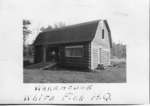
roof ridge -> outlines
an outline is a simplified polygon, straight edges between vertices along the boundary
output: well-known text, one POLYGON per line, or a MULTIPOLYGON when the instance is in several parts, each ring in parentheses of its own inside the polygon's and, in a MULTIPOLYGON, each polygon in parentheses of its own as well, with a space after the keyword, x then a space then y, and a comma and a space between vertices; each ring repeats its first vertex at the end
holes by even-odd
POLYGON ((65 26, 60 28, 56 28, 45 31, 41 32, 42 33, 54 31, 61 30, 68 28, 71 28, 76 27, 81 25, 85 25, 95 22, 102 21, 100 19, 98 20, 96 20, 85 22, 74 24, 65 26))

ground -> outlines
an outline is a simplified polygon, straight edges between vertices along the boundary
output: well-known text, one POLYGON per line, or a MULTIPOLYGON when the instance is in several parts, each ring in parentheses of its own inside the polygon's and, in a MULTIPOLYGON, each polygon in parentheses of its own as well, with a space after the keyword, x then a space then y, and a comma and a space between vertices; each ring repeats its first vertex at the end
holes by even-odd
POLYGON ((58 70, 54 69, 44 70, 32 68, 24 69, 24 83, 125 83, 126 81, 126 63, 121 61, 116 61, 118 62, 113 62, 112 66, 108 67, 107 67, 103 70, 97 70, 93 72, 86 71, 77 70, 59 69, 58 70))

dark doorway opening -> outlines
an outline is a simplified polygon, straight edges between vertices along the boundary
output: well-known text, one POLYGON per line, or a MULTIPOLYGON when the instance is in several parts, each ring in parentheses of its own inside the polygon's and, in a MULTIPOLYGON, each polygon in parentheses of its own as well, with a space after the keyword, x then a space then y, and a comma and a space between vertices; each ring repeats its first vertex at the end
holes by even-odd
POLYGON ((56 62, 56 64, 59 60, 59 51, 58 47, 47 47, 46 54, 46 61, 49 62, 56 62))

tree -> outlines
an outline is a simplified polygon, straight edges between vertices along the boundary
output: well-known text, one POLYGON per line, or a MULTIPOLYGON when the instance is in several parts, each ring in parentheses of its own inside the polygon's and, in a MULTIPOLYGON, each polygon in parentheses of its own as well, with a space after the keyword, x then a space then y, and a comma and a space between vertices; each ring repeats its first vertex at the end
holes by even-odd
POLYGON ((60 23, 54 24, 54 27, 50 26, 52 25, 48 25, 48 27, 44 28, 46 27, 41 27, 40 30, 42 32, 48 31, 54 29, 65 27, 67 25, 63 22, 58 22, 60 23))
POLYGON ((54 24, 54 28, 61 28, 65 26, 66 26, 64 22, 60 22, 56 24, 54 24))
POLYGON ((29 30, 28 26, 32 24, 31 23, 29 20, 24 19, 23 22, 23 43, 25 47, 25 43, 29 34, 32 33, 31 30, 29 30))
POLYGON ((23 22, 23 54, 25 58, 28 54, 29 52, 29 47, 30 46, 26 45, 26 41, 29 34, 32 33, 30 29, 29 31, 29 25, 31 25, 31 22, 28 20, 24 19, 23 22))
POLYGON ((112 45, 112 49, 111 53, 112 57, 122 58, 126 58, 126 45, 124 45, 120 43, 114 43, 114 41, 112 45))
POLYGON ((53 28, 50 24, 49 26, 45 28, 46 27, 41 27, 40 30, 42 32, 47 31, 53 29, 53 28))

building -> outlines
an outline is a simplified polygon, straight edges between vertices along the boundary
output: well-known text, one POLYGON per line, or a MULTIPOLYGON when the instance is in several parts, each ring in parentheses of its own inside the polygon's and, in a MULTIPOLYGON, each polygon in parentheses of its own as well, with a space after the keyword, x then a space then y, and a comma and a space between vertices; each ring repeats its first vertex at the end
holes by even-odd
POLYGON ((97 20, 95 21, 87 22, 74 25, 72 25, 43 32, 40 33, 35 40, 34 44, 34 51, 35 49, 34 56, 34 61, 35 63, 44 62, 56 62, 59 66, 64 67, 74 67, 86 69, 93 70, 97 68, 98 64, 102 64, 105 66, 110 65, 110 59, 112 43, 111 36, 111 32, 107 21, 105 20, 97 20))

